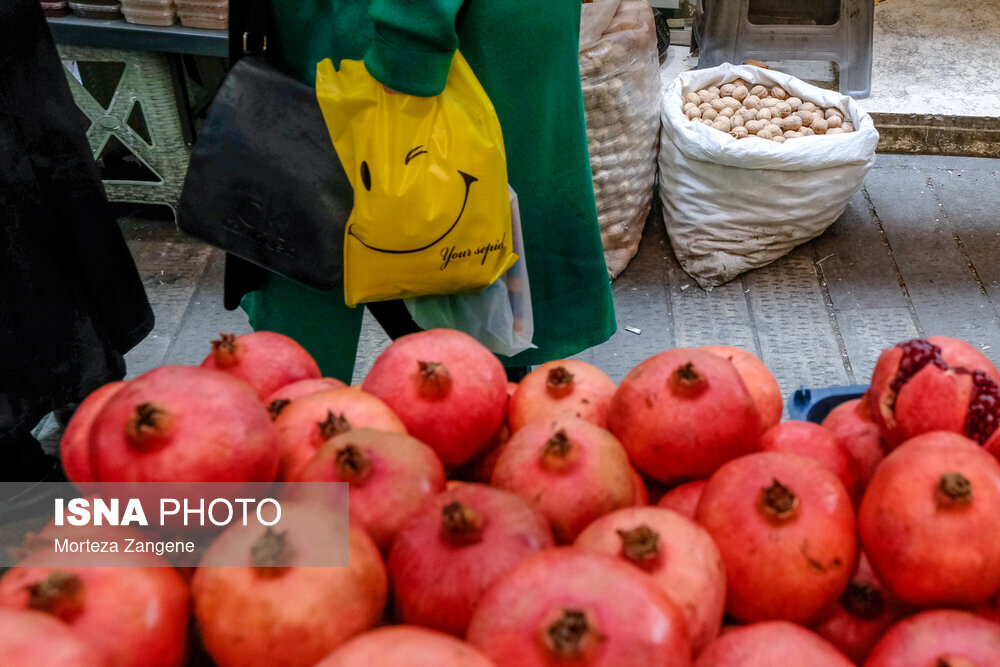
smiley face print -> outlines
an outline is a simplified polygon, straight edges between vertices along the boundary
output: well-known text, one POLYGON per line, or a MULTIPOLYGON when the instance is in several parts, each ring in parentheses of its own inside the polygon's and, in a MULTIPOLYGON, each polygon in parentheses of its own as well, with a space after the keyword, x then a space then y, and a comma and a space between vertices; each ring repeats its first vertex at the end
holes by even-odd
POLYGON ((357 213, 347 230, 347 235, 368 249, 379 253, 396 254, 416 253, 427 250, 447 239, 460 223, 469 203, 471 188, 478 178, 460 169, 450 170, 441 168, 428 158, 429 152, 422 144, 409 150, 402 158, 402 164, 380 169, 365 160, 361 161, 355 183, 362 187, 355 187, 354 204, 357 213), (412 221, 400 220, 401 210, 412 216, 412 221), (425 195, 424 188, 432 188, 435 192, 430 198, 425 195), (419 206, 427 207, 429 202, 431 210, 419 211, 419 206), (392 211, 386 210, 391 205, 392 211))

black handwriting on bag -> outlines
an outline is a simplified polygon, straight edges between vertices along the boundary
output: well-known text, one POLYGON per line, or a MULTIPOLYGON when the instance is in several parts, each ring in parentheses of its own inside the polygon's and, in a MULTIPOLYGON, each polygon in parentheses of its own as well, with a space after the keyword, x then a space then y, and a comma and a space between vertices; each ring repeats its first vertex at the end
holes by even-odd
POLYGON ((439 268, 442 272, 454 262, 476 256, 481 255, 480 265, 484 265, 490 253, 495 252, 503 252, 506 248, 506 237, 490 242, 488 242, 475 249, 467 248, 459 251, 456 246, 442 248, 441 252, 442 262, 439 268))

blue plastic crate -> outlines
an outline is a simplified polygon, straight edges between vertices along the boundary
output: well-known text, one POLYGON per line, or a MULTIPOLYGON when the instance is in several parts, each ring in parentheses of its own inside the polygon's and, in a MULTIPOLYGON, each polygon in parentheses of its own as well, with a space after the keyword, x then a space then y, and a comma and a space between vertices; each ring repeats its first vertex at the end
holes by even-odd
POLYGON ((867 389, 869 385, 849 385, 847 386, 834 386, 823 388, 803 388, 795 391, 788 402, 788 411, 789 419, 821 423, 830 412, 838 405, 849 400, 860 398, 867 389))

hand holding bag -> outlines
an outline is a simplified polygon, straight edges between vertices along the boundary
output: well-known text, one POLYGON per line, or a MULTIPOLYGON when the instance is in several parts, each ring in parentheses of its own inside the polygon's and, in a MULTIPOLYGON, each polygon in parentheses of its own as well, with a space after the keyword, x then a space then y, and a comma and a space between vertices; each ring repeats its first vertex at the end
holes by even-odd
POLYGON ((495 110, 465 59, 456 51, 444 91, 433 98, 390 93, 368 73, 362 61, 342 60, 339 72, 328 59, 318 64, 316 93, 334 145, 355 192, 354 208, 348 221, 344 243, 345 300, 349 304, 426 295, 452 294, 484 288, 497 280, 517 259, 511 248, 511 220, 503 139, 495 110))

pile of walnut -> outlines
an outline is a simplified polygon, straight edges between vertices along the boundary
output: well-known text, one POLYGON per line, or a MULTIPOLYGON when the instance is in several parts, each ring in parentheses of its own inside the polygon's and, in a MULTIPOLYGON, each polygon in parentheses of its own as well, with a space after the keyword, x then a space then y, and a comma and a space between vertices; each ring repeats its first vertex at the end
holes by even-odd
POLYGON ((838 134, 855 131, 853 124, 845 120, 843 111, 834 107, 826 108, 790 95, 780 86, 751 85, 741 78, 719 86, 711 86, 699 91, 686 93, 683 111, 689 120, 701 122, 717 130, 728 133, 737 139, 752 137, 782 143, 789 139, 822 134, 838 134))

